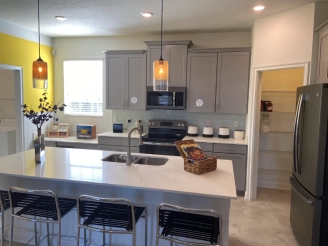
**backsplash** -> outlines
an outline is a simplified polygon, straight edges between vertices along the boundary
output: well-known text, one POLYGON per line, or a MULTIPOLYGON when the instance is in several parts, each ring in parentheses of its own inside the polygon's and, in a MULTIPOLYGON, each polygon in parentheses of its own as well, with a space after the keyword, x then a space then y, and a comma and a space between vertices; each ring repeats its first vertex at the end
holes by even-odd
POLYGON ((123 123, 123 127, 128 130, 134 127, 135 121, 141 120, 144 127, 144 132, 148 132, 148 121, 151 119, 174 120, 182 120, 186 121, 188 126, 190 125, 194 125, 198 126, 198 132, 201 136, 203 127, 209 124, 214 127, 214 135, 217 136, 219 127, 230 127, 230 136, 233 137, 233 131, 237 129, 245 130, 246 120, 246 115, 236 114, 226 114, 204 113, 189 113, 183 110, 157 110, 139 111, 117 110, 112 110, 112 117, 113 123, 123 123), (238 120, 238 127, 234 127, 234 122, 238 120), (131 117, 131 123, 128 123, 128 117, 131 117))

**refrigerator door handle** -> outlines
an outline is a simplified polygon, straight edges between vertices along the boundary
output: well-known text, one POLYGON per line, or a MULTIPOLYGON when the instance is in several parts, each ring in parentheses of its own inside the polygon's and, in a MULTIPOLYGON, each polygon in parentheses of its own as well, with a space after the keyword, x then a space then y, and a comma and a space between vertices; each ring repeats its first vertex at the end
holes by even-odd
POLYGON ((294 142, 293 153, 294 171, 298 174, 300 174, 301 166, 300 168, 298 160, 299 154, 299 150, 298 146, 299 140, 299 127, 301 110, 303 102, 304 94, 300 94, 299 97, 297 106, 296 111, 294 126, 294 142))
POLYGON ((305 202, 309 205, 313 205, 313 201, 308 199, 301 194, 293 185, 292 181, 295 179, 291 178, 290 177, 290 181, 291 187, 296 194, 305 202))

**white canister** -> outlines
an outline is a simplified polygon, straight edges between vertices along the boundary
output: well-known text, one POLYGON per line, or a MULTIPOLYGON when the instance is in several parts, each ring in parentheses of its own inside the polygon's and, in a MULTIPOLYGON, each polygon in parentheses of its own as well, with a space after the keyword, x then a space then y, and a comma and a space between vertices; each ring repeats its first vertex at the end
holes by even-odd
POLYGON ((234 139, 240 140, 244 139, 244 135, 245 135, 243 130, 235 130, 234 133, 234 139))
POLYGON ((190 136, 198 136, 198 127, 196 126, 188 126, 188 128, 187 135, 190 136))
POLYGON ((209 126, 205 126, 203 129, 203 137, 213 137, 213 127, 209 126))
POLYGON ((229 131, 230 131, 228 127, 221 127, 220 126, 219 131, 218 137, 221 138, 229 138, 229 131))

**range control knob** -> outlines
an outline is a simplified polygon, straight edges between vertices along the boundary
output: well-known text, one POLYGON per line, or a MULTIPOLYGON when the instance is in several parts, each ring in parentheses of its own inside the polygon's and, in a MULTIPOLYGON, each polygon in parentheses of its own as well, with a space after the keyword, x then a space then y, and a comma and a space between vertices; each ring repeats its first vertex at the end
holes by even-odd
POLYGON ((155 122, 152 122, 152 126, 155 126, 155 122))
POLYGON ((179 126, 181 126, 180 122, 178 125, 179 126))
POLYGON ((184 124, 181 124, 182 127, 184 127, 184 124))

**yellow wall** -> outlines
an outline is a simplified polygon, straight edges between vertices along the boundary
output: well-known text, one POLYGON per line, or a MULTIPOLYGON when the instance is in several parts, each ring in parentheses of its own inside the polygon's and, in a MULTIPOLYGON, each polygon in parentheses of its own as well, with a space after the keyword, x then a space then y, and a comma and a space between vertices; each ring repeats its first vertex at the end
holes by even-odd
MULTIPOLYGON (((9 35, 0 32, 0 63, 2 64, 18 66, 23 68, 23 89, 24 103, 28 105, 28 106, 32 106, 34 110, 38 110, 37 107, 40 103, 38 101, 44 91, 40 89, 34 89, 32 85, 32 65, 33 61, 38 59, 38 43, 19 38, 9 35)), ((53 102, 54 95, 53 91, 53 58, 51 54, 52 47, 41 45, 41 57, 48 65, 48 101, 53 102)))
POLYGON ((261 78, 262 86, 262 91, 296 91, 296 88, 303 85, 304 73, 304 69, 302 68, 294 68, 292 69, 285 69, 269 71, 266 71, 262 73, 262 80, 261 78))

